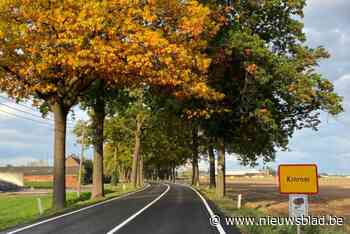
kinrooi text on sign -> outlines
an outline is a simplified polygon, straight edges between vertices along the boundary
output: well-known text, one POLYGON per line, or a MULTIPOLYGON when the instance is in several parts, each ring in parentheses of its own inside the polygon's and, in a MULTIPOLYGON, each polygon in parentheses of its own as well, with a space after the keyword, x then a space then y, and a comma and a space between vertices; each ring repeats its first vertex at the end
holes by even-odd
POLYGON ((284 194, 318 194, 318 179, 317 166, 314 164, 281 164, 278 169, 279 191, 284 194))

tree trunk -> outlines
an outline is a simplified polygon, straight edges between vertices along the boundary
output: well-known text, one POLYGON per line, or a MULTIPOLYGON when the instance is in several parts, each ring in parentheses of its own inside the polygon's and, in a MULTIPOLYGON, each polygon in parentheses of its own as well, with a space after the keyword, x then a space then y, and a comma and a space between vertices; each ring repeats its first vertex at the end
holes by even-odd
POLYGON ((116 145, 114 148, 114 176, 116 176, 119 183, 120 176, 118 168, 118 148, 116 145))
POLYGON ((209 184, 210 188, 214 188, 216 187, 215 176, 215 158, 213 146, 211 143, 208 148, 209 160, 209 176, 210 174, 209 184))
POLYGON ((197 127, 194 127, 192 130, 192 180, 191 184, 197 186, 199 186, 199 176, 198 157, 198 131, 197 127))
POLYGON ((197 186, 199 186, 199 171, 198 162, 198 158, 193 158, 192 163, 192 183, 190 184, 197 186))
POLYGON ((84 125, 82 130, 81 145, 81 152, 79 166, 78 183, 78 185, 77 192, 79 198, 81 194, 81 188, 83 177, 82 179, 83 173, 83 164, 84 156, 85 132, 85 128, 84 125))
POLYGON ((131 177, 131 181, 135 189, 137 186, 138 163, 140 154, 141 136, 141 123, 137 118, 137 128, 135 134, 135 143, 133 157, 132 168, 131 177))
POLYGON ((152 180, 153 182, 156 181, 157 175, 157 170, 155 169, 153 169, 152 176, 152 180))
POLYGON ((223 198, 225 195, 226 184, 225 183, 225 145, 223 141, 221 141, 219 145, 218 154, 218 158, 217 173, 218 175, 217 180, 216 193, 218 198, 223 198))
POLYGON ((139 157, 137 168, 137 187, 140 187, 141 185, 141 170, 140 159, 140 155, 139 155, 138 159, 139 157))
POLYGON ((140 154, 140 169, 139 167, 140 171, 140 186, 143 186, 144 184, 144 169, 143 160, 143 156, 144 155, 140 154))
POLYGON ((67 112, 61 103, 56 102, 50 106, 54 115, 54 158, 53 181, 53 207, 58 210, 64 208, 65 204, 66 197, 65 190, 65 159, 66 137, 66 128, 67 112))
POLYGON ((143 186, 143 179, 144 181, 143 174, 143 157, 141 153, 141 148, 139 151, 138 169, 137 178, 137 186, 139 187, 143 186))
POLYGON ((172 168, 172 180, 173 178, 172 182, 175 183, 176 181, 176 169, 175 164, 172 168))
POLYGON ((130 183, 130 168, 129 167, 125 168, 125 172, 124 170, 125 175, 124 178, 125 176, 125 181, 129 183, 130 183))
POLYGON ((93 124, 95 132, 95 138, 93 143, 94 145, 94 149, 93 172, 93 176, 92 197, 93 199, 105 196, 104 195, 103 180, 103 130, 105 115, 105 104, 102 96, 97 95, 95 104, 93 107, 93 124))
POLYGON ((157 182, 161 181, 160 180, 161 173, 160 172, 160 168, 161 167, 157 166, 157 182))
POLYGON ((123 166, 121 165, 120 164, 119 169, 120 181, 123 182, 125 182, 126 181, 125 176, 125 170, 123 166))

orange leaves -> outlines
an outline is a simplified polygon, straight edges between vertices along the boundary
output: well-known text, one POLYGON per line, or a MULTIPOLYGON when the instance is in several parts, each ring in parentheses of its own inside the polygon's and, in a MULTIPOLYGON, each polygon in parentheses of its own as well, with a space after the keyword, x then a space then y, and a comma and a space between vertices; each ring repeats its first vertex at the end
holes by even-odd
POLYGON ((57 91, 57 87, 53 84, 45 84, 47 85, 40 84, 36 84, 29 88, 31 91, 32 92, 38 92, 46 95, 51 93, 57 91))
POLYGON ((211 62, 211 59, 207 58, 203 58, 198 56, 196 57, 197 63, 197 65, 199 69, 203 72, 206 72, 208 69, 211 62))
POLYGON ((135 37, 132 38, 137 40, 139 43, 143 43, 147 46, 149 46, 153 48, 157 48, 166 46, 169 44, 167 40, 163 37, 162 36, 160 32, 156 31, 148 31, 145 30, 140 33, 136 34, 135 37))
POLYGON ((180 21, 179 28, 181 33, 191 34, 193 36, 197 36, 203 32, 205 28, 204 26, 206 22, 206 20, 210 12, 209 8, 201 6, 197 1, 187 1, 186 8, 183 9, 186 11, 187 15, 182 17, 180 21))
POLYGON ((296 88, 294 84, 292 84, 288 86, 288 92, 292 92, 295 91, 296 88))
POLYGON ((188 120, 189 119, 202 118, 209 119, 211 114, 214 112, 212 109, 206 108, 207 109, 197 110, 189 110, 185 111, 185 114, 188 120))
POLYGON ((153 15, 149 6, 145 6, 143 10, 143 16, 144 20, 148 22, 149 23, 151 23, 157 19, 157 18, 154 14, 153 15))
POLYGON ((255 64, 250 64, 246 66, 245 69, 249 74, 254 76, 256 73, 257 69, 257 65, 255 64))
POLYGON ((265 108, 261 108, 259 111, 261 112, 259 113, 267 113, 269 111, 265 108))
POLYGON ((49 4, 44 0, 33 1, 21 0, 14 0, 0 4, 0 38, 10 34, 13 39, 6 42, 0 48, 9 54, 7 63, 15 64, 16 69, 21 75, 26 77, 25 82, 21 80, 10 80, 18 82, 13 86, 5 86, 6 90, 18 86, 25 88, 30 86, 29 93, 40 92, 49 93, 71 91, 80 89, 74 82, 83 82, 87 79, 107 79, 114 84, 125 84, 132 87, 143 84, 158 85, 183 91, 183 94, 194 95, 209 98, 216 95, 205 84, 207 70, 211 61, 202 51, 207 45, 207 41, 218 29, 217 24, 210 18, 211 13, 210 9, 193 0, 187 1, 170 0, 166 1, 155 1, 103 0, 99 1, 89 0, 85 1, 73 0, 53 1, 49 4), (20 56, 13 53, 15 48, 24 48, 24 56, 20 56), (21 6, 18 12, 7 10, 15 6, 21 6), (5 31, 1 30, 1 25, 10 25, 5 31), (18 27, 23 27, 20 34, 18 27))

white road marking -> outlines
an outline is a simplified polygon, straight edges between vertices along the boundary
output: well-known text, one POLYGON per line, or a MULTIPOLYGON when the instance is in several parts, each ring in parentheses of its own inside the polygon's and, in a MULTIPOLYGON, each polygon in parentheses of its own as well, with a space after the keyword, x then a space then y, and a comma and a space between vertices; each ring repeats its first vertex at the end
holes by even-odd
MULTIPOLYGON (((188 187, 191 189, 200 197, 204 204, 210 216, 211 217, 215 216, 214 212, 212 210, 205 199, 204 198, 198 191, 190 186, 185 186, 188 187)), ((219 233, 222 234, 226 234, 226 233, 221 224, 220 222, 216 227, 217 228, 219 233)))
POLYGON ((20 232, 31 228, 45 223, 59 219, 85 210, 102 205, 115 200, 123 198, 128 196, 145 190, 150 187, 150 184, 146 184, 148 185, 144 188, 143 189, 128 193, 118 197, 106 200, 107 201, 100 202, 93 205, 88 206, 71 212, 60 215, 55 217, 38 222, 21 228, 9 232, 6 234, 12 234, 20 232))
POLYGON ((170 186, 168 184, 164 184, 167 186, 167 189, 159 196, 155 199, 140 210, 125 220, 117 226, 108 232, 107 234, 112 234, 116 232, 126 225, 128 223, 139 215, 148 208, 159 200, 170 190, 170 186))

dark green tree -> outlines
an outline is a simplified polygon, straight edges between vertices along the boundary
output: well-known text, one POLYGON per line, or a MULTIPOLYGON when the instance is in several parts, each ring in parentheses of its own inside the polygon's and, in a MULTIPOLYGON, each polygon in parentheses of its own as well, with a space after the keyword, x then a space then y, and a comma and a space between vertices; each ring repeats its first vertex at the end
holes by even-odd
POLYGON ((325 111, 331 114, 337 114, 342 111, 341 99, 334 91, 332 83, 315 71, 318 61, 330 56, 323 47, 311 48, 305 45, 305 36, 303 32, 303 25, 300 20, 303 16, 304 0, 269 0, 261 1, 243 0, 234 0, 230 1, 210 1, 211 6, 216 9, 220 8, 227 21, 209 47, 208 52, 213 56, 209 74, 210 86, 224 94, 225 98, 217 102, 211 102, 203 104, 213 110, 210 118, 202 122, 202 126, 205 130, 207 135, 215 139, 218 152, 218 169, 217 192, 220 197, 225 195, 225 152, 233 152, 238 154, 241 161, 244 165, 254 165, 259 157, 268 162, 274 159, 276 151, 282 149, 286 149, 289 141, 296 129, 309 128, 318 129, 320 111, 325 111))

